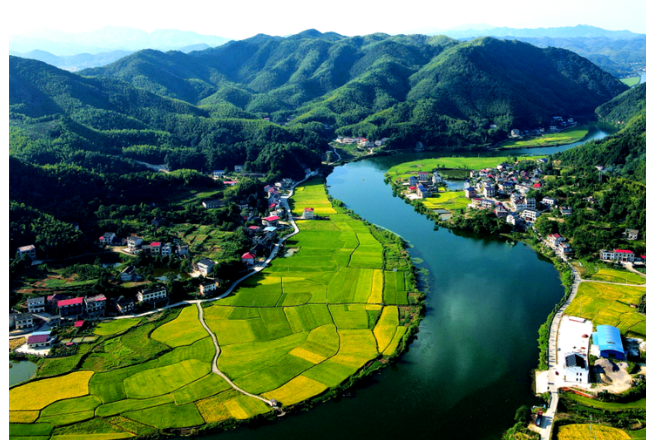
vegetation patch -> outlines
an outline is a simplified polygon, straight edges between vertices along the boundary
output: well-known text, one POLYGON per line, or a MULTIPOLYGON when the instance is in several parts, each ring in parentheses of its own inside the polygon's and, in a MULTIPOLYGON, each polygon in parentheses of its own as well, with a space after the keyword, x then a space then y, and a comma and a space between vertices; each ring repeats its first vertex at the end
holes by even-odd
POLYGON ((198 320, 198 315, 197 306, 193 305, 188 307, 183 308, 179 316, 173 320, 157 328, 151 335, 152 338, 172 347, 177 347, 181 345, 189 345, 198 340, 209 335, 198 320))
POLYGON ((140 321, 139 317, 132 319, 117 319, 107 322, 103 321, 97 325, 97 326, 94 330, 95 334, 103 336, 109 336, 115 334, 120 333, 130 328, 136 326, 140 321))
POLYGON ((173 403, 141 410, 126 412, 124 416, 133 420, 153 426, 159 429, 188 427, 201 425, 205 422, 194 404, 190 403, 178 406, 173 403))
POLYGON ((557 440, 576 440, 585 439, 608 440, 626 440, 631 439, 631 436, 624 431, 619 429, 597 424, 571 424, 558 428, 557 440))
POLYGON ((158 368, 142 371, 124 379, 124 387, 128 398, 139 399, 143 399, 169 393, 208 374, 211 370, 211 365, 195 359, 190 359, 181 362, 158 368))
POLYGON ((298 376, 281 387, 270 392, 264 394, 264 397, 271 399, 275 399, 282 404, 287 406, 310 398, 320 394, 325 391, 328 387, 324 384, 305 376, 298 376))

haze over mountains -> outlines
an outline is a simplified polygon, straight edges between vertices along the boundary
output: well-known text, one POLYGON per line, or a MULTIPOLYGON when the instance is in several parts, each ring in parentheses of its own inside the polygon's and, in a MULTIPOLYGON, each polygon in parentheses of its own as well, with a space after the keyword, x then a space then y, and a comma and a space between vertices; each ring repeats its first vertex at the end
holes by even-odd
POLYGON ((485 24, 475 24, 471 25, 465 25, 447 29, 427 28, 420 28, 407 33, 419 33, 429 35, 445 35, 457 39, 468 39, 486 36, 498 37, 547 38, 604 38, 616 40, 638 38, 646 35, 624 30, 616 31, 604 29, 587 25, 582 25, 562 27, 540 28, 528 28, 522 29, 506 27, 496 27, 485 24))

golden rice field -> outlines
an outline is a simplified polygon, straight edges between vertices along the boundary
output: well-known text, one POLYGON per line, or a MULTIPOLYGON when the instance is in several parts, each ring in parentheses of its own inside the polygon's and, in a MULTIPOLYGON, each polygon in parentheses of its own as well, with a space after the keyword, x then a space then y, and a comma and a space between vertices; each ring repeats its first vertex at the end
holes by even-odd
POLYGON ((557 440, 627 440, 632 438, 624 431, 614 428, 596 424, 573 424, 560 427, 559 426, 557 440))
POLYGON ((629 304, 639 304, 641 298, 646 292, 645 287, 615 285, 611 284, 592 282, 582 282, 579 286, 577 294, 573 301, 564 312, 569 315, 579 316, 591 320, 597 325, 603 324, 615 326, 623 333, 629 332, 641 335, 646 335, 646 316, 639 313, 629 304))
POLYGON ((21 386, 11 389, 9 393, 9 403, 11 411, 41 410, 50 404, 59 400, 83 396, 89 394, 89 380, 95 372, 87 371, 74 372, 64 376, 48 379, 33 381, 21 386))

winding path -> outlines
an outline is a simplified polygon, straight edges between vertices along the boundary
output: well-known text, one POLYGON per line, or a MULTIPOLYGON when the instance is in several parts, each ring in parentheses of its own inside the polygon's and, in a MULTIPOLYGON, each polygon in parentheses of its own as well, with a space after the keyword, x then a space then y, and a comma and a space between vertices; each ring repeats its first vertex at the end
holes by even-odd
POLYGON ((270 400, 264 398, 258 395, 255 395, 240 388, 222 372, 218 369, 217 362, 221 352, 221 350, 215 335, 204 321, 203 314, 203 309, 200 302, 196 303, 198 310, 198 317, 201 324, 211 337, 215 348, 215 354, 212 365, 212 373, 216 374, 221 377, 234 389, 243 394, 261 401, 273 408, 275 407, 270 400))

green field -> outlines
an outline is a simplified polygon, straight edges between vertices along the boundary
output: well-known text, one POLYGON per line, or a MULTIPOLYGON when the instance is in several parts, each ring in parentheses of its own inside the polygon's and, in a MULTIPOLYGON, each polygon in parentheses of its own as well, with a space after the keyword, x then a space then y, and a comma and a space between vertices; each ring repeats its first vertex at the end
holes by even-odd
POLYGON ((630 87, 636 86, 636 85, 640 83, 641 79, 641 77, 639 76, 634 76, 636 77, 624 78, 620 80, 620 81, 624 83, 626 85, 630 87))
POLYGON ((498 148, 506 149, 515 148, 521 148, 545 146, 556 146, 580 141, 588 134, 589 128, 585 125, 581 125, 561 131, 557 133, 548 133, 542 136, 519 140, 508 140, 498 145, 498 148))
POLYGON ((646 409, 646 398, 642 399, 632 402, 625 403, 605 402, 594 399, 587 398, 573 393, 567 393, 565 397, 569 400, 572 400, 587 406, 604 409, 615 410, 638 409, 646 409))
POLYGON ((608 268, 600 268, 597 272, 590 277, 592 280, 613 282, 614 283, 619 283, 632 284, 639 285, 646 284, 646 278, 632 272, 627 271, 608 268))
MULTIPOLYGON (((500 164, 507 161, 507 156, 496 156, 494 157, 448 157, 424 159, 403 163, 392 167, 386 172, 386 176, 390 176, 394 179, 400 179, 404 180, 420 172, 430 172, 439 168, 454 169, 477 170, 489 167, 495 167, 500 164)), ((537 160, 546 156, 533 156, 531 157, 518 157, 517 160, 537 160)))
MULTIPOLYGON (((243 282, 228 298, 203 305, 205 321, 217 338, 222 350, 217 365, 234 383, 248 392, 279 400, 285 407, 322 394, 343 382, 381 354, 386 357, 395 354, 408 329, 400 324, 398 306, 409 304, 408 266, 401 247, 385 240, 382 235, 329 201, 322 180, 299 186, 290 202, 295 213, 308 206, 329 219, 299 221, 300 233, 289 240, 286 246, 297 250, 292 257, 275 259, 270 267, 243 282)), ((96 340, 79 346, 79 354, 68 358, 46 359, 45 370, 60 376, 19 386, 10 391, 11 431, 28 436, 39 435, 45 438, 123 438, 135 435, 150 435, 161 429, 191 427, 233 419, 245 420, 272 410, 262 401, 239 393, 220 377, 211 372, 215 350, 211 339, 198 320, 197 306, 192 305, 181 309, 168 310, 158 319, 143 318, 115 320, 99 324, 95 330, 96 340)), ((193 243, 209 232, 201 227, 190 229, 193 243)))
POLYGON ((441 209, 452 210, 465 208, 472 201, 465 197, 463 191, 446 191, 448 192, 435 193, 432 197, 421 200, 424 206, 430 209, 441 209))
POLYGON ((579 285, 577 294, 573 301, 566 310, 565 314, 577 316, 592 320, 597 325, 605 324, 618 327, 622 334, 629 333, 646 336, 646 316, 639 313, 629 304, 639 304, 641 298, 646 292, 646 288, 591 282, 584 282, 579 285))

